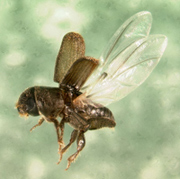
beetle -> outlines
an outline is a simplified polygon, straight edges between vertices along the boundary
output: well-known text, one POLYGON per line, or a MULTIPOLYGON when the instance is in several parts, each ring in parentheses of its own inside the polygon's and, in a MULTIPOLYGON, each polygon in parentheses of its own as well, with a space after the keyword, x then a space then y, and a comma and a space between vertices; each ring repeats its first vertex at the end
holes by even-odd
POLYGON ((31 131, 42 124, 45 121, 52 123, 54 123, 59 147, 58 151, 60 156, 58 163, 59 165, 63 155, 75 140, 77 140, 77 151, 68 158, 68 162, 66 170, 70 167, 71 163, 74 162, 78 155, 85 145, 85 140, 84 133, 89 130, 94 130, 106 127, 113 128, 116 124, 113 114, 106 106, 111 103, 121 99, 143 83, 158 63, 166 48, 167 44, 167 37, 163 35, 149 35, 152 22, 152 17, 150 12, 142 11, 129 18, 115 33, 108 43, 99 60, 95 58, 85 56, 85 43, 83 38, 80 34, 73 32, 68 33, 64 36, 56 61, 54 76, 54 81, 58 83, 60 87, 47 87, 37 86, 26 89, 20 96, 16 105, 18 111, 21 116, 27 116, 29 115, 36 116, 40 115, 41 117, 37 125, 31 128, 31 131), (69 123, 74 130, 72 131, 69 143, 65 146, 63 141, 64 127, 65 123, 69 123), (57 117, 62 117, 59 123, 57 117))

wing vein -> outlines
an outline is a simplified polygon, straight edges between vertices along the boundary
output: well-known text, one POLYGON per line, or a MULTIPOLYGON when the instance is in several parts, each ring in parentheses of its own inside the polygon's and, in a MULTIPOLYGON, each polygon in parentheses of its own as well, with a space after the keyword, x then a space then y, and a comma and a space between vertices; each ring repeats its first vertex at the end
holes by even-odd
POLYGON ((133 21, 129 21, 131 22, 126 26, 118 37, 117 39, 109 51, 109 52, 106 57, 105 59, 105 63, 106 61, 109 57, 114 48, 121 37, 122 35, 129 26, 133 21))
POLYGON ((120 73, 119 74, 115 74, 117 75, 112 78, 118 78, 116 77, 122 75, 122 74, 136 66, 141 64, 147 61, 151 60, 155 60, 161 57, 153 57, 155 58, 150 58, 142 61, 131 66, 120 73))

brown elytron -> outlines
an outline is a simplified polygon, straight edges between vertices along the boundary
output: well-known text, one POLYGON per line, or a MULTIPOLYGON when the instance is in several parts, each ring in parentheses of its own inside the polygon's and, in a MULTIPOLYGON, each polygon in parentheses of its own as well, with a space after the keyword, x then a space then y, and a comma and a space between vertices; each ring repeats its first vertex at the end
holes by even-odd
POLYGON ((103 52, 100 58, 100 62, 94 58, 85 56, 85 46, 84 41, 80 34, 72 32, 65 35, 56 61, 54 77, 54 81, 59 83, 59 88, 37 86, 29 88, 22 93, 16 105, 20 115, 25 116, 31 115, 36 116, 40 115, 41 117, 37 125, 31 128, 31 131, 45 121, 53 123, 56 130, 59 147, 59 155, 60 155, 58 163, 60 163, 63 155, 75 140, 77 140, 77 151, 68 158, 68 164, 66 169, 68 169, 70 165, 77 157, 79 153, 85 146, 85 140, 84 133, 88 130, 92 130, 99 129, 103 127, 107 127, 111 128, 116 126, 113 115, 109 109, 104 106, 120 99, 124 97, 144 82, 158 63, 167 45, 167 38, 163 35, 149 35, 152 21, 151 13, 145 11, 136 14, 127 20, 117 31, 110 40, 107 47, 103 52), (69 123, 72 127, 74 129, 72 133, 68 144, 65 146, 63 141, 64 127, 65 123, 69 123), (61 122, 58 121, 58 117, 61 117, 61 122), (91 75, 92 73, 98 66, 98 69, 91 75))
POLYGON ((39 126, 45 121, 54 123, 57 135, 59 146, 59 153, 60 157, 58 163, 60 163, 62 156, 74 141, 77 139, 77 151, 72 155, 68 159, 68 164, 66 170, 68 169, 70 165, 77 157, 80 151, 84 148, 85 144, 85 139, 84 134, 87 130, 98 129, 104 127, 115 127, 115 122, 113 116, 110 110, 103 106, 99 104, 94 103, 88 99, 79 91, 88 78, 98 65, 99 63, 97 59, 90 57, 84 57, 85 49, 85 45, 82 36, 76 33, 72 32, 65 35, 56 61, 54 80, 55 82, 59 82, 59 88, 43 87, 37 86, 29 88, 22 93, 16 105, 20 115, 24 116, 32 115, 34 116, 41 115, 39 122, 35 126, 31 128, 31 132, 35 127, 39 126), (64 124, 69 123, 74 129, 69 142, 65 147, 63 142, 64 124), (58 116, 62 118, 60 123, 57 119, 58 116))

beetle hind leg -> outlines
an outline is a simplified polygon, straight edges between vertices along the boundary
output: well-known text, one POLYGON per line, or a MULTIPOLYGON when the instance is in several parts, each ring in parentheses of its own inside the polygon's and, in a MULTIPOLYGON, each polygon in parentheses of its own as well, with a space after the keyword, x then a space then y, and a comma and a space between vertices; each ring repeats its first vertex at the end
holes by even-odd
POLYGON ((78 130, 73 130, 72 134, 71 132, 71 137, 69 143, 59 152, 60 156, 59 160, 57 164, 59 164, 61 162, 62 158, 63 155, 72 144, 72 142, 73 144, 76 139, 78 134, 78 130))
POLYGON ((68 158, 68 162, 67 167, 65 170, 68 170, 69 166, 70 168, 71 163, 75 161, 75 160, 78 156, 80 152, 81 150, 82 152, 82 148, 83 149, 85 145, 85 141, 84 132, 81 131, 78 136, 77 141, 77 151, 72 155, 68 158))

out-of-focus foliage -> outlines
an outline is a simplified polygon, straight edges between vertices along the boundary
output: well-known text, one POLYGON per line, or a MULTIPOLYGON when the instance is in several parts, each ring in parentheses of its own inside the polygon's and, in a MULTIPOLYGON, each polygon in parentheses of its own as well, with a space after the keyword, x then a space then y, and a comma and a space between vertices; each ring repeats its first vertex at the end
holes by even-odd
MULTIPOLYGON (((180 179, 180 142, 179 138, 180 134, 180 99, 179 95, 180 79, 180 65, 179 61, 180 51, 180 33, 179 12, 180 2, 167 0, 136 1, 110 0, 71 0, 67 1, 49 0, 32 1, 24 0, 0 0, 0 7, 0 109, 0 174, 1 178, 28 178, 33 179, 66 178, 107 179, 111 178, 132 179, 153 179, 157 178, 170 179, 180 179), (67 163, 66 159, 70 155, 75 152, 76 148, 75 144, 64 156, 61 164, 57 166, 56 163, 58 160, 56 134, 52 124, 44 124, 31 133, 28 130, 39 120, 30 116, 28 120, 24 120, 18 116, 17 112, 14 108, 16 102, 21 92, 27 87, 36 85, 49 86, 58 86, 53 81, 53 74, 56 56, 63 36, 70 31, 75 31, 81 33, 85 39, 86 43, 86 54, 98 58, 109 39, 120 25, 127 19, 134 14, 143 10, 151 11, 153 18, 153 23, 151 33, 156 34, 165 34, 168 38, 168 47, 159 64, 144 84, 134 92, 124 99, 110 106, 109 107, 114 114, 117 124, 115 131, 108 129, 87 132, 86 137, 86 146, 78 159, 67 172, 64 171, 67 163)), ((65 139, 68 142, 72 128, 66 126, 65 139)))

